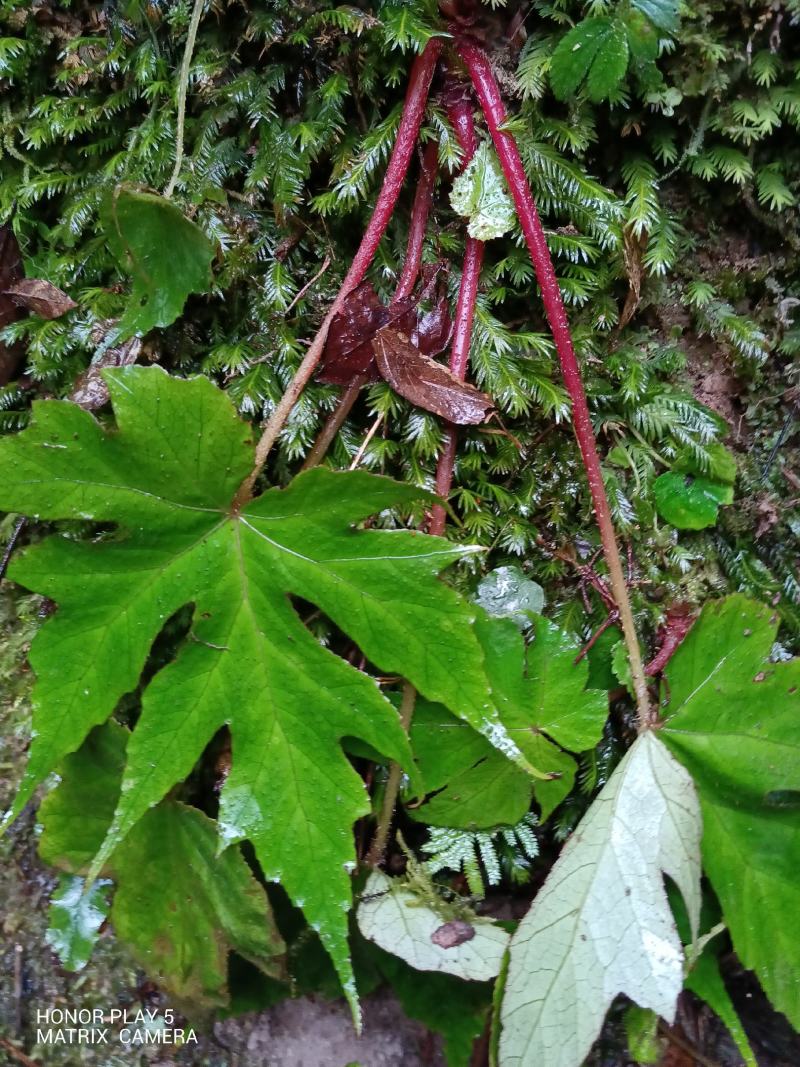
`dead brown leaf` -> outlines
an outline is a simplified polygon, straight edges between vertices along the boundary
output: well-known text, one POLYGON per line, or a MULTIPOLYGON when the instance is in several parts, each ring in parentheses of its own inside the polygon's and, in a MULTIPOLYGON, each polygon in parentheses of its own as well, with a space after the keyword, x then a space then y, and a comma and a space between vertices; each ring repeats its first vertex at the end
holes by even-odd
POLYGON ((406 335, 390 327, 385 327, 376 334, 372 346, 380 373, 396 392, 417 406, 434 413, 452 423, 461 425, 482 423, 494 407, 491 398, 474 387, 458 379, 449 369, 426 356, 414 346, 406 335))
POLYGON ((52 320, 60 317, 78 306, 67 294, 51 283, 43 279, 21 279, 4 288, 3 295, 10 298, 15 304, 44 318, 52 320))

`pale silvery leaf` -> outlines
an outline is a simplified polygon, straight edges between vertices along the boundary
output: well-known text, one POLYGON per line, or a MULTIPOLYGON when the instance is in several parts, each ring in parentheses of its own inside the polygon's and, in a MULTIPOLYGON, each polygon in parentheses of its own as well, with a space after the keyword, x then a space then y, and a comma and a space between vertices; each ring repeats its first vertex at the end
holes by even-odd
POLYGON ((450 197, 451 205, 457 213, 469 219, 468 232, 471 237, 483 241, 500 237, 512 229, 515 219, 514 207, 508 192, 501 168, 493 149, 487 142, 483 142, 463 172, 454 181, 450 197))
POLYGON ((508 974, 501 1011, 499 1067, 580 1067, 599 1033, 608 1007, 619 993, 672 1021, 683 982, 683 952, 664 888, 662 871, 677 884, 685 899, 695 938, 699 916, 701 815, 693 780, 652 732, 644 733, 629 750, 573 835, 512 939, 508 974))
POLYGON ((367 881, 362 900, 357 912, 357 921, 362 934, 385 950, 401 958, 417 970, 445 973, 472 981, 486 981, 497 977, 510 936, 490 920, 474 916, 454 921, 431 907, 404 882, 390 878, 379 872, 374 872, 367 881))

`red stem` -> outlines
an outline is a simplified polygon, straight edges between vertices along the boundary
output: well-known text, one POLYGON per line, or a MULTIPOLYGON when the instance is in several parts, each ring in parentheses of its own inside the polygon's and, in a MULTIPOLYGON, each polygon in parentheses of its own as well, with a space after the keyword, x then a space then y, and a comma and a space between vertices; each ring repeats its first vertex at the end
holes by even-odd
MULTIPOLYGON (((412 207, 404 266, 392 300, 392 305, 409 296, 413 290, 421 266, 424 237, 433 201, 433 190, 438 169, 438 150, 435 142, 429 142, 422 159, 420 180, 412 207)), ((360 375, 351 382, 342 393, 338 403, 319 433, 301 468, 304 471, 318 465, 324 457, 355 403, 362 387, 368 380, 367 375, 360 375)))
POLYGON ((267 423, 257 446, 253 470, 240 488, 235 503, 239 508, 252 497, 254 485, 271 449, 297 401, 320 361, 331 322, 342 307, 346 298, 363 280, 390 220, 412 159, 423 118, 431 83, 443 46, 442 38, 431 38, 423 51, 413 63, 397 136, 373 213, 351 266, 333 303, 298 370, 267 423))
POLYGON ((642 728, 652 723, 652 715, 640 650, 605 487, 594 432, 565 309, 549 249, 516 142, 504 128, 507 116, 500 90, 486 53, 472 40, 459 38, 457 48, 468 70, 488 126, 514 202, 521 227, 530 253, 547 317, 554 339, 566 387, 571 399, 573 424, 589 485, 612 587, 622 621, 642 728))
POLYGON ((405 260, 392 302, 395 303, 411 295, 421 266, 424 238, 432 205, 434 186, 438 169, 438 144, 434 141, 429 141, 422 156, 419 181, 412 206, 405 260))
MULTIPOLYGON (((454 332, 449 364, 451 372, 462 380, 466 378, 473 321, 485 243, 468 236, 466 242, 461 279, 454 322, 454 332)), ((448 113, 463 153, 462 169, 468 165, 478 147, 473 115, 473 106, 470 98, 462 97, 448 105, 448 113)), ((458 440, 458 429, 452 425, 447 429, 442 451, 439 456, 435 481, 435 492, 445 500, 451 492, 458 440)), ((447 524, 445 507, 437 503, 431 510, 428 532, 441 537, 447 524)))

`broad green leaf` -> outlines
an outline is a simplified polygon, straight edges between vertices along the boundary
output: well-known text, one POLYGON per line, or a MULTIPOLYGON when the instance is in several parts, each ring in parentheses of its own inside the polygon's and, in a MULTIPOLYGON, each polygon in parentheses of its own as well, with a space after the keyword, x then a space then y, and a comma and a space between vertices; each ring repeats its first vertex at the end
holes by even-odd
POLYGON ((666 723, 659 735, 692 774, 700 795, 704 819, 703 864, 718 897, 737 952, 744 965, 756 972, 773 1004, 800 1028, 800 942, 787 916, 796 914, 800 905, 800 810, 783 804, 783 798, 800 790, 800 660, 775 664, 769 660, 778 625, 773 609, 737 595, 707 606, 666 669, 669 700, 664 712, 666 723))
POLYGON ((544 818, 568 795, 574 781, 575 761, 557 746, 576 753, 592 748, 600 739, 608 711, 606 693, 587 689, 588 664, 574 662, 580 648, 575 640, 543 617, 532 615, 532 641, 527 643, 511 619, 477 617, 476 631, 484 651, 487 675, 502 722, 531 765, 543 772, 561 776, 552 780, 537 780, 532 784, 544 818))
POLYGON ((58 957, 62 966, 68 971, 78 971, 84 968, 89 960, 99 935, 100 930, 108 915, 108 882, 95 882, 86 893, 84 879, 76 876, 63 875, 52 897, 48 915, 48 927, 45 940, 58 957))
POLYGON ((716 523, 720 506, 732 504, 734 496, 732 486, 703 477, 673 471, 662 475, 654 482, 653 488, 657 508, 662 517, 678 529, 699 530, 712 526, 716 523))
POLYGON ((545 604, 545 595, 541 586, 527 577, 518 566, 500 566, 483 578, 476 591, 475 602, 491 616, 510 617, 520 629, 526 630, 531 626, 530 612, 541 614, 545 604))
POLYGON ((144 334, 155 327, 167 327, 180 315, 189 293, 206 293, 211 285, 211 263, 215 255, 214 245, 197 225, 186 218, 175 204, 157 195, 119 188, 106 196, 101 208, 101 221, 109 247, 123 269, 133 280, 130 302, 120 322, 120 339, 144 334))
POLYGON ((608 97, 619 85, 626 73, 629 56, 629 47, 624 25, 612 17, 599 16, 588 18, 580 22, 562 38, 552 56, 551 83, 555 95, 561 99, 570 99, 584 84, 589 99, 598 102, 608 97))
POLYGON ((678 29, 679 19, 680 0, 631 0, 632 7, 647 17, 657 28, 669 33, 673 33, 678 29))
POLYGON ((635 741, 565 847, 513 937, 501 1013, 499 1060, 503 1067, 580 1067, 599 1033, 607 1010, 616 996, 621 994, 672 1021, 683 982, 683 952, 664 888, 663 873, 680 887, 696 933, 700 907, 700 809, 690 776, 650 731, 635 741))
POLYGON ((351 897, 349 873, 356 859, 350 826, 370 809, 363 782, 339 748, 342 736, 358 737, 385 756, 411 766, 410 748, 395 711, 372 679, 319 644, 302 622, 289 597, 312 603, 328 615, 381 671, 406 676, 423 696, 447 705, 522 763, 487 696, 481 651, 471 626, 475 609, 437 579, 440 569, 470 551, 415 532, 356 529, 370 515, 427 497, 423 490, 361 472, 308 471, 284 490, 271 489, 239 510, 231 502, 254 461, 250 427, 240 421, 227 397, 206 379, 177 380, 157 368, 130 367, 106 372, 118 428, 107 430, 77 406, 60 400, 37 403, 31 428, 0 443, 0 462, 6 474, 0 493, 0 508, 45 518, 79 518, 116 524, 117 532, 86 543, 53 535, 20 556, 11 568, 13 579, 53 599, 59 608, 34 641, 30 659, 38 679, 34 694, 34 733, 28 768, 12 812, 17 813, 36 787, 138 684, 153 641, 177 609, 193 605, 191 632, 175 656, 143 689, 141 716, 132 735, 119 805, 94 871, 151 806, 188 775, 212 737, 226 723, 232 733, 233 765, 220 798, 220 824, 225 844, 250 838, 267 879, 279 880, 318 930, 352 996, 345 916, 351 897))
POLYGON ((516 215, 499 162, 493 149, 488 142, 483 142, 475 153, 471 161, 453 183, 450 199, 454 211, 470 220, 467 227, 470 236, 483 241, 501 237, 512 229, 516 219, 516 215))
MULTIPOLYGON (((265 892, 254 877, 236 846, 219 855, 216 824, 200 811, 172 801, 164 801, 146 813, 111 855, 103 871, 117 884, 110 916, 118 936, 127 944, 146 971, 163 982, 177 1000, 197 1010, 227 1003, 228 952, 233 949, 269 976, 281 977, 284 947, 273 920, 265 892)), ((44 860, 77 873, 85 870, 104 838, 120 794, 128 732, 113 722, 95 729, 79 751, 67 757, 61 767, 61 782, 44 800, 39 812, 43 828, 39 848, 44 860)), ((67 901, 72 932, 84 916, 82 901, 92 901, 95 890, 79 899, 84 880, 75 878, 67 901)))
POLYGON ((532 797, 532 783, 530 777, 486 743, 488 751, 484 759, 452 777, 445 788, 416 810, 412 809, 409 814, 417 820, 432 826, 451 827, 472 830, 491 828, 502 825, 513 826, 520 822, 529 811, 532 797))
POLYGON ((364 936, 385 950, 401 958, 417 970, 438 972, 473 981, 489 981, 498 974, 510 936, 492 920, 469 914, 467 918, 455 919, 446 909, 435 910, 425 898, 419 896, 401 879, 392 879, 380 872, 373 872, 367 881, 357 913, 358 926, 364 936))
POLYGON ((589 665, 574 662, 580 646, 551 622, 529 612, 525 614, 533 641, 528 645, 520 633, 516 617, 480 617, 475 628, 484 651, 486 671, 503 724, 531 764, 544 773, 558 776, 551 780, 533 779, 444 709, 419 704, 411 728, 411 743, 427 794, 442 790, 420 807, 409 811, 413 818, 437 826, 478 829, 517 824, 526 814, 534 793, 545 819, 573 788, 576 763, 559 745, 576 753, 593 748, 600 739, 607 714, 607 694, 585 689, 589 665))

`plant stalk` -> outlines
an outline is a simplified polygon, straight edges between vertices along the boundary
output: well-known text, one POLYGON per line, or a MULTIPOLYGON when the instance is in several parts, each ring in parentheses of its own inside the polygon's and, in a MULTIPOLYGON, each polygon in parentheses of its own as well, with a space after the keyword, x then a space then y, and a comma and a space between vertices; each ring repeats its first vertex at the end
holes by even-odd
POLYGON ((554 339, 566 387, 572 402, 573 425, 588 481, 612 589, 619 613, 629 659, 641 730, 652 728, 654 720, 636 628, 607 496, 605 490, 594 431, 562 297, 543 229, 515 139, 504 129, 507 117, 500 90, 487 55, 477 43, 467 38, 457 40, 458 51, 468 70, 488 126, 515 205, 519 221, 532 259, 546 314, 554 339))
POLYGON ((408 88, 395 144, 374 209, 358 250, 340 289, 296 373, 266 424, 256 448, 254 467, 237 494, 235 506, 240 507, 252 498, 255 482, 271 450, 292 410, 320 361, 331 322, 342 307, 346 298, 363 280, 390 220, 411 161, 423 118, 431 83, 443 46, 442 38, 431 38, 423 51, 415 60, 410 73, 408 88))
MULTIPOLYGON (((402 769, 398 763, 392 762, 390 766, 377 828, 366 861, 370 866, 377 867, 381 865, 384 859, 390 830, 402 778, 402 769)), ((404 682, 400 712, 400 717, 403 728, 407 734, 411 724, 416 698, 416 689, 408 682, 404 682)))
MULTIPOLYGON (((466 376, 476 301, 485 246, 482 242, 467 235, 459 292, 454 321, 454 331, 449 364, 451 372, 463 382, 466 376)), ((469 164, 478 146, 474 122, 472 101, 465 95, 448 105, 448 114, 463 153, 462 170, 469 164)), ((443 448, 438 458, 434 490, 443 500, 449 496, 452 484, 458 441, 458 430, 453 424, 447 428, 443 448)), ((428 533, 443 537, 446 527, 446 511, 444 505, 436 504, 431 510, 428 533)))
POLYGON ((165 198, 171 198, 177 183, 182 165, 184 153, 185 119, 186 107, 190 69, 205 0, 195 0, 188 29, 178 87, 178 103, 176 137, 175 161, 172 173, 164 192, 165 198))
MULTIPOLYGON (((404 265, 392 301, 393 305, 408 297, 413 290, 421 267, 424 237, 433 201, 433 192, 438 166, 437 144, 430 141, 422 158, 420 179, 413 203, 404 265)), ((341 394, 337 406, 326 421, 301 467, 301 472, 311 468, 321 462, 349 414, 363 386, 367 380, 367 376, 359 376, 341 394)))

